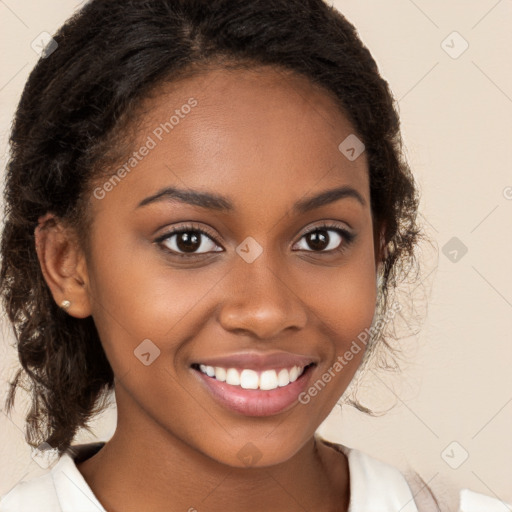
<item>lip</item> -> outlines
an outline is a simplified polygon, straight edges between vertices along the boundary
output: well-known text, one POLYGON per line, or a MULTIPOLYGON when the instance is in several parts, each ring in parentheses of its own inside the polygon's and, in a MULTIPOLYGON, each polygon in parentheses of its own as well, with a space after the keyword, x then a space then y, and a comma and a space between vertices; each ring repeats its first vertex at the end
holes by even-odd
POLYGON ((285 386, 271 390, 245 389, 239 386, 233 386, 202 373, 194 364, 191 369, 209 394, 219 405, 230 410, 246 416, 260 417, 276 415, 287 411, 297 404, 299 395, 306 389, 316 366, 316 361, 304 356, 277 354, 270 354, 262 358, 247 358, 247 353, 243 358, 241 354, 227 357, 204 360, 202 364, 232 368, 236 368, 238 364, 243 368, 258 370, 277 368, 281 363, 285 367, 297 365, 306 367, 303 373, 293 382, 285 386), (281 360, 278 355, 284 356, 281 360))
POLYGON ((294 366, 304 367, 313 363, 317 364, 319 359, 315 357, 279 351, 273 352, 242 352, 221 356, 203 359, 195 361, 194 364, 203 364, 208 366, 228 368, 245 369, 251 369, 257 371, 261 371, 275 369, 290 368, 294 366))

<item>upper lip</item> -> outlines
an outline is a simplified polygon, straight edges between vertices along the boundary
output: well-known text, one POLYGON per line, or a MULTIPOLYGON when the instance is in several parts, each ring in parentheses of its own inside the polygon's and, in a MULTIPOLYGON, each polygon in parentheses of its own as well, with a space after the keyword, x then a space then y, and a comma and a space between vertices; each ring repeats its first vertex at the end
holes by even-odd
POLYGON ((279 368, 290 368, 294 366, 304 367, 310 364, 319 362, 317 357, 295 354, 288 352, 278 351, 280 352, 244 352, 234 353, 227 355, 201 359, 194 364, 203 364, 207 366, 229 368, 240 368, 258 370, 262 371, 279 368))

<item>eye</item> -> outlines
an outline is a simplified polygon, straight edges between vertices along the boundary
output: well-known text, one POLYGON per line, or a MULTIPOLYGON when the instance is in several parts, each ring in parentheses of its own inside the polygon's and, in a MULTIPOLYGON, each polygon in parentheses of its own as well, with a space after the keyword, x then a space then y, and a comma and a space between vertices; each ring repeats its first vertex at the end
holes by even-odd
POLYGON ((309 250, 303 246, 301 249, 304 249, 308 252, 342 252, 351 244, 355 237, 355 235, 336 223, 330 224, 326 223, 319 226, 315 226, 307 231, 300 239, 305 239, 305 244, 309 245, 313 250, 309 250), (329 232, 334 233, 334 235, 328 235, 329 232))
MULTIPOLYGON (((191 257, 214 252, 221 252, 224 250, 214 241, 214 236, 205 229, 193 224, 173 228, 168 232, 156 239, 155 242, 163 246, 164 250, 174 255, 184 257, 191 257)), ((343 252, 354 239, 356 236, 340 225, 335 223, 325 223, 319 226, 315 226, 311 228, 301 237, 311 249, 303 246, 298 248, 309 252, 330 253, 343 252)))
POLYGON ((160 237, 155 241, 163 246, 165 250, 180 256, 205 254, 209 252, 220 252, 224 249, 214 249, 219 246, 215 243, 212 236, 204 229, 194 225, 187 225, 172 229, 168 232, 160 237))

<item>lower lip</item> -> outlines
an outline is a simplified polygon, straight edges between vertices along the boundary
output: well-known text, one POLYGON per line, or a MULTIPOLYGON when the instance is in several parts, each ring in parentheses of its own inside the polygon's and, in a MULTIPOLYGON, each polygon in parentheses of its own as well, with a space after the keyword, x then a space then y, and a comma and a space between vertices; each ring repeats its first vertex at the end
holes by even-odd
POLYGON ((219 403, 229 409, 247 416, 269 416, 284 412, 293 406, 298 400, 298 396, 303 392, 307 385, 311 371, 313 367, 308 367, 295 381, 285 386, 271 390, 245 389, 239 386, 234 386, 210 377, 198 370, 193 369, 200 377, 205 384, 208 390, 219 403))

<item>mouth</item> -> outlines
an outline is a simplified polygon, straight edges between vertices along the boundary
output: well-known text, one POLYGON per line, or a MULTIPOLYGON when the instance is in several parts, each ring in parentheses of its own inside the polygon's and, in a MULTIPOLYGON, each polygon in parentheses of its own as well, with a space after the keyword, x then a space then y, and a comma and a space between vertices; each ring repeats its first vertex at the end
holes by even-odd
POLYGON ((253 365, 240 366, 218 365, 199 363, 192 363, 191 368, 200 382, 217 404, 230 410, 246 416, 269 416, 285 412, 298 403, 298 398, 307 386, 314 368, 318 364, 315 362, 283 366, 258 368, 253 365))
POLYGON ((305 366, 293 366, 289 368, 278 368, 261 371, 257 371, 249 368, 228 368, 217 366, 215 367, 207 365, 194 363, 192 368, 211 378, 220 382, 224 382, 228 385, 247 389, 267 391, 287 386, 294 382, 308 369, 315 364, 311 363, 305 366))

